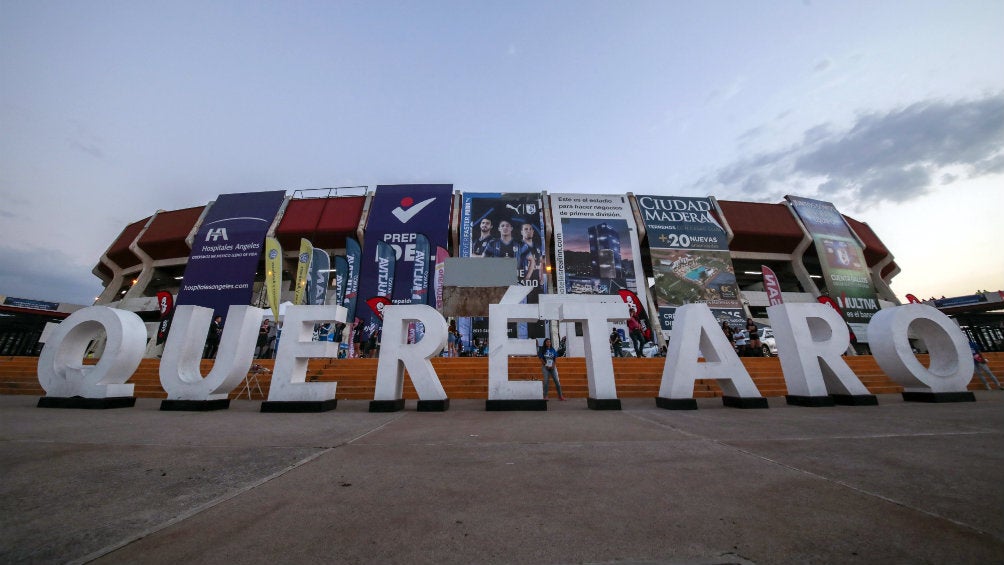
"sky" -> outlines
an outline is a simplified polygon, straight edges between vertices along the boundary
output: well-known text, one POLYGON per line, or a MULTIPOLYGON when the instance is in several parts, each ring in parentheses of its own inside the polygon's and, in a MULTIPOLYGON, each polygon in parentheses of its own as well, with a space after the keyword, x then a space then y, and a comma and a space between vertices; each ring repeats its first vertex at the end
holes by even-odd
POLYGON ((843 213, 869 224, 894 255, 902 271, 891 284, 898 296, 954 296, 1004 288, 1004 262, 1001 252, 1004 179, 1004 1, 882 1, 451 1, 197 2, 0 0, 0 295, 90 305, 102 287, 92 268, 125 226, 157 212, 204 205, 223 193, 405 183, 452 183, 457 190, 476 192, 624 193, 693 196, 776 204, 789 194, 830 201, 843 213))

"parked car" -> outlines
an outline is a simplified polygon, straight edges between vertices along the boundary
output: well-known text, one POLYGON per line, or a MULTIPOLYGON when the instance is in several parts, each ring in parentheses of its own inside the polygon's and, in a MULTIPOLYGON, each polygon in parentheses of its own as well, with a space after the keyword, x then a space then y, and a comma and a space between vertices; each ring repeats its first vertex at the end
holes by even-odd
POLYGON ((777 356, 777 349, 774 334, 772 328, 764 326, 759 329, 761 345, 764 357, 777 356))

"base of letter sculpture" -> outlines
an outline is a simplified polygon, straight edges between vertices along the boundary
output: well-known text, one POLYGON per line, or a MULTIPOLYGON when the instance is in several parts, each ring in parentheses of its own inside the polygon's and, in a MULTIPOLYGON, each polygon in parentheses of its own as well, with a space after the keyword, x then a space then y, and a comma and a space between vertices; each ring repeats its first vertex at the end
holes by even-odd
POLYGON ((193 411, 202 412, 228 409, 230 405, 230 399, 202 400, 174 400, 166 399, 161 402, 160 411, 193 411))
POLYGON ((40 397, 38 402, 37 407, 42 408, 62 408, 85 409, 107 409, 131 407, 135 405, 135 397, 113 397, 99 398, 71 397, 47 397, 40 397))

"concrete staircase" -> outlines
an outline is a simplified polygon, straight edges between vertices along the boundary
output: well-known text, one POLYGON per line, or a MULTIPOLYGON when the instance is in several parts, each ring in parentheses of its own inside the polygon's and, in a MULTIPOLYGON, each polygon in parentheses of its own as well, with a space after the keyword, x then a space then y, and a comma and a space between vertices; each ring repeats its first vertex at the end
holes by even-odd
MULTIPOLYGON (((308 362, 307 381, 338 381, 337 399, 369 400, 373 398, 377 359, 327 360, 315 359, 308 362)), ((486 399, 488 388, 488 358, 438 358, 433 360, 433 365, 450 399, 486 399)), ((613 362, 618 394, 620 398, 653 398, 658 396, 664 359, 614 358, 613 362)), ((0 394, 45 395, 37 379, 38 357, 0 357, 0 394)), ((742 358, 743 363, 764 397, 784 396, 787 392, 778 358, 742 358)), ((874 394, 897 393, 903 390, 881 370, 870 355, 843 358, 867 388, 874 394)), ((584 398, 588 396, 585 361, 581 358, 562 358, 557 361, 564 394, 571 398, 584 398)), ((135 384, 135 396, 142 398, 167 398, 159 380, 159 359, 144 359, 128 382, 135 384)), ((511 357, 509 363, 511 380, 541 380, 540 365, 536 357, 511 357)), ((255 360, 266 371, 258 377, 263 395, 254 386, 250 399, 261 400, 267 398, 273 360, 255 360)), ((695 398, 721 397, 722 391, 714 381, 699 380, 695 387, 695 398)), ((994 374, 1004 379, 1004 353, 988 353, 986 357, 994 374)), ((407 377, 404 384, 404 398, 417 399, 417 393, 407 377)), ((201 364, 203 375, 208 374, 214 362, 205 359, 201 364)), ((968 386, 970 390, 982 390, 982 384, 975 376, 968 386)), ((238 387, 229 397, 247 399, 249 395, 238 387)), ((917 357, 926 366, 929 361, 925 354, 917 357)))

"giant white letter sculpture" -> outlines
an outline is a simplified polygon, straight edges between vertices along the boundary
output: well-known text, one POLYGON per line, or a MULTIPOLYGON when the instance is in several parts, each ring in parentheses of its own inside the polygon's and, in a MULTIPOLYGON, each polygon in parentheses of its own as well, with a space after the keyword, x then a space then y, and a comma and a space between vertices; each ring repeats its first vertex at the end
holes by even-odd
POLYGON ((347 308, 331 305, 315 306, 288 306, 284 316, 282 339, 278 350, 270 386, 268 401, 262 403, 261 412, 320 412, 334 409, 337 404, 335 397, 337 382, 305 382, 309 358, 337 358, 339 344, 325 341, 312 341, 314 324, 322 322, 346 322, 347 308))
POLYGON ((868 326, 868 332, 871 337, 870 346, 876 361, 886 374, 904 387, 903 398, 908 401, 941 402, 975 401, 975 396, 966 388, 973 377, 974 365, 966 337, 950 318, 933 307, 921 304, 910 304, 882 310, 874 315, 868 326), (927 345, 930 357, 930 368, 925 368, 917 359, 908 340, 908 333, 911 328, 927 345))
POLYGON ((146 346, 146 327, 135 313, 103 306, 92 306, 73 313, 55 328, 41 353, 37 368, 39 383, 47 395, 39 399, 38 407, 97 408, 109 408, 134 406, 133 384, 125 384, 139 366, 146 346), (83 359, 90 342, 98 337, 103 329, 107 338, 103 354, 96 365, 83 365, 83 359))
POLYGON ((448 409, 449 400, 430 360, 447 346, 447 325, 445 319, 432 307, 425 305, 395 305, 385 307, 383 311, 383 329, 376 381, 374 399, 370 404, 370 412, 391 412, 403 409, 405 404, 403 396, 404 372, 406 368, 419 397, 417 411, 444 411, 448 409), (418 322, 424 325, 425 331, 421 340, 413 344, 405 344, 409 322, 418 322))
POLYGON ((229 308, 220 345, 215 362, 208 375, 203 378, 200 367, 200 363, 205 343, 205 329, 210 325, 213 309, 190 305, 184 305, 177 308, 160 363, 160 382, 169 397, 161 403, 161 410, 208 410, 223 409, 229 406, 228 394, 245 379, 252 363, 259 328, 265 311, 257 307, 233 305, 229 308))
POLYGON ((537 321, 541 315, 537 304, 519 304, 533 288, 522 286, 510 286, 499 304, 489 305, 489 385, 486 409, 490 411, 509 410, 546 410, 547 405, 542 396, 542 389, 539 381, 509 381, 509 355, 536 355, 535 340, 525 339, 513 339, 507 337, 507 324, 512 321, 537 321))
POLYGON ((783 374, 788 391, 787 404, 804 406, 863 405, 877 405, 877 398, 870 393, 842 358, 850 343, 849 331, 846 324, 837 311, 826 305, 818 303, 789 303, 767 307, 767 312, 773 327, 783 374))
POLYGON ((768 408, 767 401, 761 395, 755 384, 726 338, 707 304, 686 304, 676 310, 665 363, 659 395, 656 401, 657 406, 668 409, 697 409, 697 404, 693 396, 696 379, 715 379, 724 392, 723 401, 724 406, 743 408, 768 408), (705 362, 699 362, 699 357, 704 357, 705 362))
POLYGON ((583 331, 589 395, 587 399, 587 406, 591 409, 622 409, 617 395, 607 329, 610 321, 626 320, 629 315, 627 303, 594 303, 574 302, 560 305, 560 319, 564 321, 581 322, 583 331))

